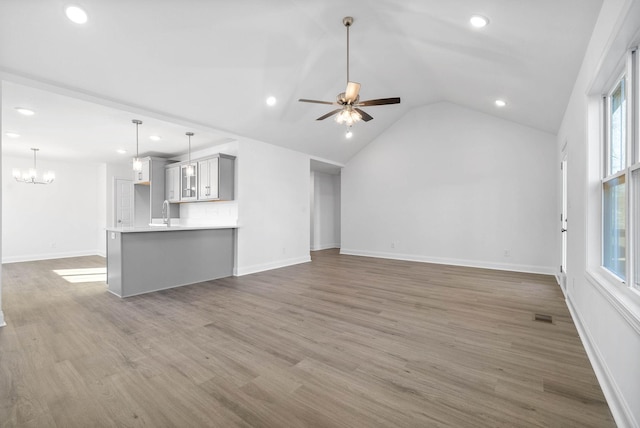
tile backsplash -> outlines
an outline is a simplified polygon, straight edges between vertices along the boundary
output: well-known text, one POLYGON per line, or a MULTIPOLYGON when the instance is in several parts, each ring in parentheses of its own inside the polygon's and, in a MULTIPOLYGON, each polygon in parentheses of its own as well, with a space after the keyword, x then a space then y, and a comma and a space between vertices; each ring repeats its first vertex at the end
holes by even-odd
POLYGON ((180 207, 180 224, 184 226, 209 226, 236 225, 238 217, 238 208, 237 201, 224 201, 222 202, 205 202, 183 203, 180 207))

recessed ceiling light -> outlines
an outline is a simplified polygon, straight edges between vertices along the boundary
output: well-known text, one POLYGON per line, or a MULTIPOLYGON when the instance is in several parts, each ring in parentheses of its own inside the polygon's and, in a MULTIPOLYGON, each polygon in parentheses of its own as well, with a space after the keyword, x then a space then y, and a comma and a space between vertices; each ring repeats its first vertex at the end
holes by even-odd
POLYGON ((149 138, 154 141, 157 141, 161 140, 161 137, 157 135, 151 135, 149 138))
POLYGON ((277 100, 274 96, 269 96, 266 100, 266 104, 269 106, 274 106, 276 104, 277 100))
POLYGON ((12 132, 5 132, 5 134, 7 137, 14 138, 19 138, 20 136, 20 134, 12 132))
POLYGON ((27 116, 31 116, 35 114, 36 113, 32 110, 25 108, 19 107, 14 108, 21 114, 27 116))
POLYGON ((117 149, 116 152, 120 154, 126 154, 127 152, 126 150, 122 149, 117 149))
POLYGON ((497 99, 496 101, 495 99, 495 105, 498 107, 504 107, 508 104, 503 100, 501 99, 497 99))
POLYGON ((77 6, 69 6, 65 9, 65 13, 68 19, 77 24, 84 24, 88 21, 88 16, 84 10, 77 6))
POLYGON ((348 140, 349 139, 353 137, 353 133, 350 128, 346 133, 345 136, 348 140))
POLYGON ((485 17, 480 15, 475 15, 470 18, 470 22, 473 27, 478 28, 482 28, 486 26, 489 22, 488 18, 485 17))

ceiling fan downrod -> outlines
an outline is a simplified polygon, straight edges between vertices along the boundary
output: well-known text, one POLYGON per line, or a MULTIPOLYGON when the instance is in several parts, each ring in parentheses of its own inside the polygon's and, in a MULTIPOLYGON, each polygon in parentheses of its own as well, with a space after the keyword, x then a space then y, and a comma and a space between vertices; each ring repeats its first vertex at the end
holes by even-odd
POLYGON ((342 22, 347 29, 347 85, 350 80, 349 79, 349 63, 350 53, 349 46, 350 48, 349 35, 349 31, 350 27, 353 23, 353 17, 347 16, 348 17, 344 17, 342 22))

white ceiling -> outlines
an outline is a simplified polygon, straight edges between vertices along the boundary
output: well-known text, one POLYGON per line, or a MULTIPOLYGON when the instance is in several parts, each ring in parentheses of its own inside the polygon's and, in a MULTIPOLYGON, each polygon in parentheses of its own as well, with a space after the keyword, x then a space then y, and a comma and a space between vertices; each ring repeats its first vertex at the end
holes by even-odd
POLYGON ((231 141, 233 138, 227 134, 159 119, 120 108, 116 108, 40 89, 4 81, 2 88, 3 105, 2 120, 3 132, 13 132, 19 134, 20 138, 10 138, 3 134, 2 145, 3 153, 10 155, 31 156, 30 147, 40 148, 39 157, 55 159, 76 160, 80 159, 97 162, 116 162, 133 157, 136 152, 136 128, 131 119, 137 119, 143 121, 138 130, 138 145, 140 155, 171 157, 186 153, 188 149, 188 138, 185 132, 194 132, 191 141, 192 151, 231 141), (27 107, 37 112, 32 116, 26 117, 16 111, 16 107, 27 107), (151 136, 159 136, 161 140, 155 141, 150 139, 151 136), (118 149, 127 150, 125 154, 116 153, 118 149))
POLYGON ((185 123, 198 125, 194 144, 209 144, 237 134, 279 145, 337 162, 343 163, 412 108, 445 100, 556 134, 602 0, 327 0, 241 0, 235 1, 171 0, 82 0, 77 2, 88 12, 89 22, 83 26, 71 23, 64 15, 65 0, 1 0, 0 5, 0 70, 11 83, 3 85, 3 129, 21 133, 21 139, 10 140, 3 135, 3 150, 25 150, 34 144, 68 157, 111 158, 116 147, 135 148, 132 112, 147 111, 141 131, 141 150, 172 154, 186 146, 185 123), (400 96, 402 104, 365 108, 376 119, 354 126, 354 138, 346 141, 343 128, 330 119, 318 123, 315 118, 331 110, 331 106, 298 103, 298 97, 332 101, 344 89, 346 77, 346 34, 341 19, 348 14, 356 19, 351 30, 351 80, 361 82, 361 99, 400 96), (15 84, 17 76, 105 100, 95 105, 66 96, 15 84), (490 18, 490 25, 480 31, 467 24, 471 14, 482 14, 490 18), (28 118, 14 118, 16 103, 35 109, 38 115, 28 118), (164 139, 152 145, 146 137, 158 131, 164 139), (496 98, 505 98, 509 106, 498 110, 493 103, 496 98), (267 96, 276 95, 278 102, 272 109, 264 104, 267 96), (131 108, 113 108, 113 101, 131 108))

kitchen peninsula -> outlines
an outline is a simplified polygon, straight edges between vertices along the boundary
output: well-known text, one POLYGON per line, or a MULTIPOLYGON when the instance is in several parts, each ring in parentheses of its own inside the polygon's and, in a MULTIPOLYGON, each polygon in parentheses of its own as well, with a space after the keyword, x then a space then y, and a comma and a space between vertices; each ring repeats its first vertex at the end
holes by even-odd
POLYGON ((235 248, 235 234, 236 226, 168 227, 151 227, 107 228, 107 275, 108 291, 120 297, 126 297, 226 277, 233 275, 235 248))

